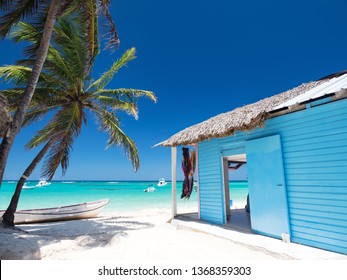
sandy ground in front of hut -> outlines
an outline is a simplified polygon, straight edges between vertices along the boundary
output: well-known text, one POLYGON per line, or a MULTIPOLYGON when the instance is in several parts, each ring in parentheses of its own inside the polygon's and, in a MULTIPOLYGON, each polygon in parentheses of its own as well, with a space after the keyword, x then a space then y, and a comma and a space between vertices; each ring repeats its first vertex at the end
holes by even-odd
MULTIPOLYGON (((18 226, 19 230, 0 229, 0 259, 5 260, 35 259, 64 260, 142 260, 180 261, 220 259, 237 260, 272 260, 277 259, 279 255, 273 255, 238 244, 226 239, 220 238, 209 234, 178 229, 170 223, 171 209, 151 209, 135 212, 113 213, 105 213, 94 219, 25 225, 18 226)), ((181 212, 190 212, 195 209, 180 209, 181 212)))

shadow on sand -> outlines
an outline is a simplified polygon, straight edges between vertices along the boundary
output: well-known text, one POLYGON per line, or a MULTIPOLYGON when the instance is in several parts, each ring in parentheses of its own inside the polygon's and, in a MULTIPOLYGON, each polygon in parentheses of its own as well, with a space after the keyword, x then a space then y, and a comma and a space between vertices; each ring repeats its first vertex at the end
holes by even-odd
POLYGON ((92 219, 55 222, 18 225, 17 230, 3 229, 0 230, 0 260, 42 259, 42 247, 50 246, 53 248, 63 242, 67 243, 71 241, 71 246, 84 247, 91 248, 108 246, 117 241, 117 239, 126 237, 128 231, 150 228, 154 226, 152 223, 136 221, 134 217, 128 216, 119 217, 116 216, 112 217, 101 217, 92 219))

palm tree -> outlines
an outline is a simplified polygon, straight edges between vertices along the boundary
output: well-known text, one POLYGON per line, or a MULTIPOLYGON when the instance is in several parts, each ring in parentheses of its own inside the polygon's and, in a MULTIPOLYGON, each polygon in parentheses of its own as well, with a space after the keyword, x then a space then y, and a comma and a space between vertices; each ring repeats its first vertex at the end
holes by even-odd
POLYGON ((2 95, 0 93, 0 137, 2 137, 4 132, 9 124, 10 120, 10 117, 7 110, 7 102, 6 98, 2 95))
MULTIPOLYGON (((94 58, 88 50, 88 46, 83 44, 84 38, 80 32, 82 27, 78 20, 71 18, 61 18, 54 31, 54 44, 49 47, 47 58, 31 103, 27 111, 24 123, 26 125, 43 118, 50 112, 54 115, 49 122, 28 142, 27 148, 31 149, 43 144, 42 149, 26 170, 17 185, 15 193, 7 210, 3 216, 3 225, 8 226, 13 226, 14 216, 22 188, 26 180, 43 157, 47 156, 42 169, 42 175, 51 179, 60 164, 64 175, 68 167, 70 151, 74 141, 81 131, 83 124, 87 122, 88 110, 94 115, 100 124, 100 129, 109 135, 107 146, 120 146, 131 161, 135 171, 139 168, 139 159, 136 145, 124 132, 120 127, 120 123, 116 114, 119 110, 123 110, 137 118, 138 114, 137 101, 139 97, 145 96, 156 102, 156 98, 152 91, 121 88, 117 89, 107 89, 106 87, 113 78, 115 73, 129 62, 135 58, 135 48, 128 49, 97 81, 92 82, 89 75, 94 58)), ((27 66, 34 62, 30 59, 23 61, 18 65, 0 67, 0 77, 17 85, 18 87, 1 91, 7 98, 11 109, 14 110, 23 94, 26 81, 30 76, 31 68, 27 66)), ((35 44, 36 32, 32 25, 21 23, 12 35, 15 40, 29 40, 35 44)))
POLYGON ((63 13, 71 13, 78 10, 83 21, 87 38, 86 43, 94 47, 87 49, 94 55, 98 49, 98 15, 102 15, 106 19, 109 26, 109 36, 108 42, 112 45, 118 45, 119 41, 117 33, 109 11, 110 0, 53 0, 49 1, 31 0, 0 0, 0 10, 4 11, 0 19, 0 40, 7 36, 13 26, 21 20, 26 19, 37 24, 40 31, 39 35, 40 39, 34 48, 34 62, 24 93, 19 102, 11 123, 4 136, 0 148, 0 187, 2 182, 8 156, 14 140, 20 129, 24 120, 25 113, 28 108, 34 93, 44 62, 46 58, 52 32, 55 22, 63 13))

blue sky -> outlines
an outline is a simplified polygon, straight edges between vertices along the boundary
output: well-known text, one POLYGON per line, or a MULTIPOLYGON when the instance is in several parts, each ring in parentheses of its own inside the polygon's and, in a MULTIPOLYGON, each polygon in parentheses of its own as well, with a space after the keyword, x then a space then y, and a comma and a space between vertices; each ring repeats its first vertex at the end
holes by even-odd
MULTIPOLYGON (((96 63, 93 73, 95 77, 104 72, 126 49, 137 47, 137 58, 115 76, 109 87, 128 87, 145 89, 154 91, 159 99, 156 104, 144 99, 139 102, 140 117, 137 121, 126 115, 121 116, 124 131, 137 143, 141 162, 140 170, 136 174, 120 149, 105 149, 107 137, 98 131, 94 120, 90 118, 82 133, 75 143, 66 175, 61 178, 61 170, 57 171, 55 179, 118 180, 145 180, 171 177, 170 156, 170 148, 152 148, 153 145, 166 139, 178 131, 216 115, 284 91, 304 83, 347 68, 347 42, 345 16, 347 2, 342 0, 320 1, 275 1, 270 0, 258 1, 202 0, 198 1, 180 0, 171 1, 155 0, 112 0, 111 13, 115 21, 121 42, 119 50, 112 54, 105 52, 100 55, 96 63)), ((23 146, 33 133, 40 128, 40 124, 21 130, 12 149, 5 174, 5 179, 18 179, 37 151, 25 151, 23 146)), ((21 57, 21 47, 6 41, 0 41, 0 65, 13 63, 21 57)), ((39 167, 30 178, 35 180, 41 176, 39 167)), ((183 178, 179 169, 178 178, 183 178)))

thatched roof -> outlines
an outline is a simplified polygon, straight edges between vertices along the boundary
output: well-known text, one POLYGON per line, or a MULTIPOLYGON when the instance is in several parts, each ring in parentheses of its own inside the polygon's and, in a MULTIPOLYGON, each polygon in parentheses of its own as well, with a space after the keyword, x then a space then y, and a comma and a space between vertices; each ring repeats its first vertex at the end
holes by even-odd
POLYGON ((287 91, 259 101, 255 103, 240 107, 228 112, 220 114, 200 123, 189 127, 177 133, 168 139, 156 145, 157 146, 172 146, 189 145, 213 138, 218 138, 232 135, 238 131, 247 131, 263 126, 266 119, 270 118, 270 113, 275 108, 283 103, 308 91, 327 81, 331 77, 325 77, 327 78, 306 83, 287 91))
POLYGON ((2 95, 0 93, 0 137, 3 137, 3 135, 7 128, 10 122, 10 117, 7 110, 7 102, 6 98, 2 95))

